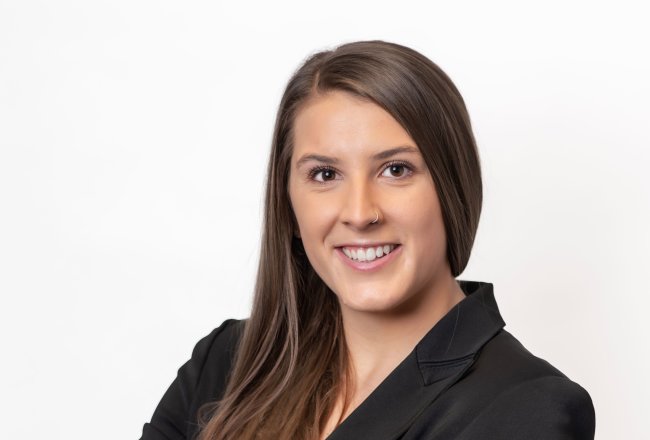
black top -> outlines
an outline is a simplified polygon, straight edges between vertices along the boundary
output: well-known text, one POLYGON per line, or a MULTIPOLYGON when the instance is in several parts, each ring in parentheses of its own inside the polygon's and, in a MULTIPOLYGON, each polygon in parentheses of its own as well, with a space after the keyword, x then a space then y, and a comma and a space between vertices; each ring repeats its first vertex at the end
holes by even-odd
MULTIPOLYGON (((544 360, 534 356, 505 329, 494 297, 492 284, 483 282, 458 281, 467 296, 450 310, 423 338, 409 355, 389 375, 343 422, 327 439, 331 440, 386 439, 415 440, 426 439, 459 440, 522 439, 594 439, 595 416, 592 402, 588 392, 544 360)), ((156 409, 150 423, 144 424, 142 440, 191 440, 196 433, 197 410, 203 404, 220 398, 224 392, 226 377, 231 367, 236 345, 246 321, 228 320, 196 344, 190 361, 183 365, 156 409)))

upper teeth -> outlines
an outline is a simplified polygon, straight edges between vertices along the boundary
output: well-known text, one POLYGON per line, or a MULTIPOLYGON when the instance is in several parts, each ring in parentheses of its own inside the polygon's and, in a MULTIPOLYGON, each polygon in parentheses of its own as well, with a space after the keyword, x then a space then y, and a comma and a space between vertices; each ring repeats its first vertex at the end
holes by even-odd
POLYGON ((365 248, 363 247, 352 248, 350 247, 343 247, 342 250, 347 257, 353 260, 358 261, 372 261, 377 258, 379 258, 390 253, 395 247, 395 245, 382 245, 384 246, 370 247, 365 248))

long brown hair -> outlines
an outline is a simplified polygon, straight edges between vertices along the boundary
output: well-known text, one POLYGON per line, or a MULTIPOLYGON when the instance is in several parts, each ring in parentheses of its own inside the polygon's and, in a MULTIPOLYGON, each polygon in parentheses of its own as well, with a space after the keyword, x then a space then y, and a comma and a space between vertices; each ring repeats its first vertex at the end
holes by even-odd
POLYGON ((446 74, 430 60, 414 50, 397 44, 380 41, 364 41, 345 44, 333 50, 320 52, 309 57, 289 80, 278 109, 268 168, 261 250, 252 311, 245 328, 223 398, 203 410, 200 440, 282 439, 317 439, 339 393, 345 393, 348 382, 348 359, 339 306, 335 296, 314 271, 308 260, 301 242, 295 235, 296 224, 287 189, 292 151, 292 127, 296 113, 308 97, 334 90, 341 90, 380 105, 402 125, 419 147, 437 188, 447 235, 447 257, 454 278, 463 271, 468 261, 478 225, 482 202, 482 186, 479 159, 467 111, 461 95, 446 74))

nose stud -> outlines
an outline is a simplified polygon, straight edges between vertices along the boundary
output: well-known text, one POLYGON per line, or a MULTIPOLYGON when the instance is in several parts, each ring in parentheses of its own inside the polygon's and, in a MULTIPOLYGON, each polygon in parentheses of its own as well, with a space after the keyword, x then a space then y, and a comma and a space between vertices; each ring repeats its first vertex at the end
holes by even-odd
POLYGON ((376 218, 370 223, 373 224, 377 223, 379 218, 379 214, 378 211, 375 211, 376 215, 376 218))

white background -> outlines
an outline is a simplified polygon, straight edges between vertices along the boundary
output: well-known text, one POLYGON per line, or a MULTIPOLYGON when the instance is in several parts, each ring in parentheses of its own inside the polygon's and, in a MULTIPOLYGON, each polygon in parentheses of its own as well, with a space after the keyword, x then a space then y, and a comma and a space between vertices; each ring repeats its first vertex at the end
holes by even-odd
POLYGON ((310 52, 357 39, 383 39, 411 46, 428 56, 449 74, 465 98, 473 123, 483 165, 485 201, 477 240, 469 266, 459 279, 491 281, 508 329, 534 353, 545 358, 589 391, 596 407, 598 439, 643 439, 650 409, 648 295, 650 200, 648 15, 639 2, 501 1, 480 2, 344 1, 311 2, 129 1, 0 1, 0 310, 1 438, 135 439, 196 341, 228 317, 247 317, 257 261, 265 168, 276 107, 289 75, 310 52))

